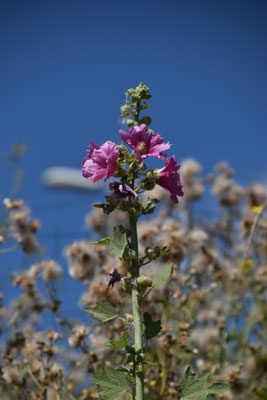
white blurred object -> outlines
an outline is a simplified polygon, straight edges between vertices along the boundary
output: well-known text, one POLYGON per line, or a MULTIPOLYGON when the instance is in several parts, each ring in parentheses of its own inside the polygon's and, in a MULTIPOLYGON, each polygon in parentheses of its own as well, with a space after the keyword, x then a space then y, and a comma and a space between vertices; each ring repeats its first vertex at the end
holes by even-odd
POLYGON ((70 167, 66 167, 58 166, 56 167, 51 167, 47 169, 43 172, 41 177, 43 182, 45 186, 53 188, 59 188, 77 190, 98 190, 102 188, 103 184, 99 182, 93 183, 84 178, 80 169, 70 167))

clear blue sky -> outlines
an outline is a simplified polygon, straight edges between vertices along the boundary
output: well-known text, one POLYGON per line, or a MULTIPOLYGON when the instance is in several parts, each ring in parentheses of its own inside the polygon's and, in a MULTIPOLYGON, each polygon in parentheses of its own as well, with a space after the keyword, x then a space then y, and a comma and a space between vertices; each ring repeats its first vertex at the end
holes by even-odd
MULTIPOLYGON (((264 178, 267 173, 266 153, 267 145, 267 73, 267 2, 258 0, 235 0, 119 1, 59 0, 33 1, 0 1, 0 115, 1 153, 8 151, 13 143, 20 142, 28 145, 28 151, 22 162, 26 174, 22 195, 33 208, 35 213, 42 221, 50 241, 47 246, 52 257, 53 239, 48 233, 55 230, 55 213, 48 205, 57 204, 61 210, 60 231, 68 232, 79 230, 83 222, 83 215, 92 200, 90 196, 47 191, 40 184, 40 173, 49 166, 64 165, 79 167, 89 142, 93 140, 100 144, 107 140, 119 141, 119 108, 124 99, 124 91, 142 81, 150 87, 152 94, 150 113, 152 117, 152 127, 173 144, 171 152, 179 160, 189 156, 197 158, 209 173, 218 160, 227 160, 237 171, 237 180, 244 184, 264 178)), ((8 195, 9 182, 1 165, 0 195, 8 195)), ((72 239, 65 237, 58 248, 72 239)), ((61 250, 55 250, 58 256, 61 250)))

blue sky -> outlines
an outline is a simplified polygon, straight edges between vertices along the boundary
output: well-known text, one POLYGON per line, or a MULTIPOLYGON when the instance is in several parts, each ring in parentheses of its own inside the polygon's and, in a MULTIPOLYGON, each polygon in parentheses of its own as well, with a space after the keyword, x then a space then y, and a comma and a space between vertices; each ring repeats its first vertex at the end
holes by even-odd
MULTIPOLYGON (((95 197, 102 198, 102 194, 74 194, 49 191, 40 184, 40 174, 45 168, 55 165, 65 165, 79 168, 89 142, 93 140, 100 144, 107 140, 119 141, 119 108, 123 103, 125 91, 142 81, 150 87, 152 94, 150 113, 152 120, 152 128, 173 144, 170 155, 175 154, 177 160, 194 156, 204 167, 204 172, 210 172, 216 162, 226 159, 237 172, 236 179, 243 184, 266 178, 267 118, 267 53, 266 49, 267 29, 267 1, 238 0, 116 1, 61 0, 31 1, 10 0, 0 2, 0 115, 1 153, 7 152, 16 141, 28 145, 28 152, 21 162, 26 174, 21 196, 33 207, 34 214, 43 221, 43 239, 48 249, 48 256, 60 256, 62 246, 77 237, 76 232, 82 237, 83 216, 95 197), (54 238, 60 236, 60 242, 54 243, 54 238)), ((0 195, 8 195, 10 180, 1 164, 0 195)))

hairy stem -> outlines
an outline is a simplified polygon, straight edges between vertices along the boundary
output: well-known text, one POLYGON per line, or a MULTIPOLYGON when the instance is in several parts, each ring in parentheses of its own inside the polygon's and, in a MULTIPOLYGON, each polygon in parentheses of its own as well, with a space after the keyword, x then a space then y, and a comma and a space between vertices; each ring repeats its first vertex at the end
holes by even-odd
MULTIPOLYGON (((142 354, 143 347, 142 338, 142 324, 141 301, 141 297, 138 288, 134 281, 132 288, 132 305, 134 321, 135 343, 135 347, 136 351, 140 350, 142 354)), ((130 223, 131 239, 131 246, 135 253, 135 257, 132 263, 132 277, 136 279, 139 275, 138 248, 138 243, 136 222, 136 218, 134 214, 129 214, 130 223)), ((134 365, 135 371, 135 381, 136 391, 135 389, 136 396, 134 400, 144 400, 144 374, 143 370, 144 366, 143 363, 137 363, 135 359, 134 365)))

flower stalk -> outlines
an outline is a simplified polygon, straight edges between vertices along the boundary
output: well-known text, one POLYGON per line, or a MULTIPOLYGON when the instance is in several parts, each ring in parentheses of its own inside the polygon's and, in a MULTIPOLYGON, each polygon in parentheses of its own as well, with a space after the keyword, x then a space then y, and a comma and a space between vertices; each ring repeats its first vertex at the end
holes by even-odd
MULTIPOLYGON (((130 226, 131 238, 131 246, 135 253, 135 257, 132 262, 132 275, 133 279, 132 290, 132 306, 134 321, 134 334, 135 342, 134 344, 135 350, 138 355, 142 355, 143 351, 143 342, 142 338, 143 334, 142 330, 142 321, 141 298, 138 288, 136 284, 136 279, 139 275, 138 248, 138 242, 137 229, 136 218, 134 214, 129 213, 130 226)), ((135 388, 136 400, 144 400, 144 363, 137 360, 137 355, 135 355, 134 366, 135 388)))
MULTIPOLYGON (((127 353, 127 359, 125 365, 130 364, 130 369, 119 369, 107 368, 107 374, 103 377, 99 376, 93 377, 93 381, 100 386, 99 392, 108 400, 116 398, 106 393, 106 388, 110 387, 119 395, 128 390, 128 383, 131 382, 132 390, 132 400, 144 400, 144 371, 145 357, 143 345, 143 340, 151 339, 157 336, 162 328, 159 321, 153 321, 152 317, 147 311, 142 315, 142 303, 154 286, 165 282, 172 273, 172 266, 168 265, 154 282, 140 268, 165 254, 166 247, 153 247, 147 248, 144 256, 139 260, 137 226, 137 222, 140 217, 154 212, 158 199, 148 197, 145 201, 141 196, 143 192, 153 189, 156 185, 160 185, 168 192, 173 203, 178 203, 178 197, 183 195, 182 187, 178 170, 180 166, 173 156, 167 159, 164 168, 148 170, 144 160, 152 156, 162 160, 168 156, 164 151, 170 149, 171 144, 163 139, 159 134, 148 128, 151 122, 151 117, 145 116, 139 119, 139 113, 150 105, 147 101, 151 96, 149 88, 141 82, 136 89, 130 89, 126 92, 129 99, 121 109, 121 118, 130 118, 126 120, 129 131, 120 130, 119 133, 123 143, 119 146, 109 140, 100 146, 92 141, 83 162, 82 172, 84 177, 92 182, 102 179, 107 180, 112 176, 118 180, 111 182, 109 188, 111 193, 106 198, 106 203, 95 204, 96 207, 103 209, 104 213, 109 214, 116 209, 126 212, 129 216, 130 230, 120 225, 114 227, 114 237, 106 237, 96 243, 103 244, 109 244, 110 251, 125 263, 128 275, 122 278, 118 269, 114 267, 110 273, 108 287, 112 290, 115 283, 123 282, 124 290, 131 295, 132 305, 132 321, 134 329, 134 345, 128 345, 129 335, 127 331, 123 334, 121 341, 110 341, 111 346, 124 346, 127 353), (119 388, 114 384, 114 380, 119 383, 119 388)), ((117 318, 117 311, 108 303, 97 302, 95 308, 87 307, 88 311, 104 322, 117 318)))

